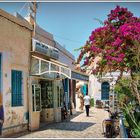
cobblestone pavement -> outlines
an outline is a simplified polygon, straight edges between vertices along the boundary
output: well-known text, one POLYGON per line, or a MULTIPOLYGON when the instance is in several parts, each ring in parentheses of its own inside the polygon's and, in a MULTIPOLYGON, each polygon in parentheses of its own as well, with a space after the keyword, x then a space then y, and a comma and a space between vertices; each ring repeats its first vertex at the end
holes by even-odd
POLYGON ((25 135, 20 137, 21 138, 104 138, 103 134, 102 133, 102 123, 103 119, 109 118, 108 117, 108 112, 106 111, 103 110, 105 109, 90 108, 90 116, 88 117, 86 117, 85 112, 78 113, 78 115, 73 115, 72 119, 69 121, 61 122, 59 123, 49 124, 45 126, 39 130, 35 132, 29 133, 25 135))

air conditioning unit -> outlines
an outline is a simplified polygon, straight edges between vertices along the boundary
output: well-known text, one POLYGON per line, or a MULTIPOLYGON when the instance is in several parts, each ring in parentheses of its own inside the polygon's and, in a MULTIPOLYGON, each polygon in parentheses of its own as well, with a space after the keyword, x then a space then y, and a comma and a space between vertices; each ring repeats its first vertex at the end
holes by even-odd
POLYGON ((55 48, 46 44, 34 39, 32 39, 32 51, 41 53, 42 54, 57 60, 59 57, 59 53, 58 49, 55 48))
POLYGON ((38 52, 47 56, 50 56, 50 50, 49 46, 48 46, 45 44, 38 41, 34 39, 33 38, 32 47, 32 51, 38 52))
POLYGON ((49 56, 49 50, 48 46, 42 44, 36 43, 36 51, 37 51, 48 56, 49 56))
POLYGON ((41 53, 42 54, 57 60, 59 57, 59 53, 58 49, 57 49, 46 44, 34 39, 32 39, 32 51, 41 53))
POLYGON ((50 57, 54 59, 58 59, 59 57, 59 53, 58 49, 52 47, 50 51, 50 57))

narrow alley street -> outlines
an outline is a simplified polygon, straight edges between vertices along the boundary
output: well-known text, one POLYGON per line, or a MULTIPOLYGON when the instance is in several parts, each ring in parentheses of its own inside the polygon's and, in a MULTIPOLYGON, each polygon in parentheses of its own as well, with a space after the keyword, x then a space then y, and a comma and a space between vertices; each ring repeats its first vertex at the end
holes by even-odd
POLYGON ((35 132, 25 134, 21 136, 16 136, 14 137, 27 138, 104 138, 103 134, 101 133, 103 132, 102 127, 102 121, 107 118, 108 118, 108 112, 103 109, 91 108, 90 109, 90 116, 88 117, 86 117, 85 112, 81 112, 76 114, 78 115, 73 115, 70 121, 65 121, 60 123, 48 124, 48 125, 43 127, 39 130, 35 132))

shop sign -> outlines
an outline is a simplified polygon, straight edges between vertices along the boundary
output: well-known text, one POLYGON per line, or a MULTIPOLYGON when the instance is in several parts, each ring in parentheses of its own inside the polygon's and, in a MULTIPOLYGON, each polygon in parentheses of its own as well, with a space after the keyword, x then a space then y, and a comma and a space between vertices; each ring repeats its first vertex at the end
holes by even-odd
POLYGON ((85 81, 89 81, 89 76, 80 74, 81 73, 73 72, 72 70, 71 77, 73 79, 85 81))

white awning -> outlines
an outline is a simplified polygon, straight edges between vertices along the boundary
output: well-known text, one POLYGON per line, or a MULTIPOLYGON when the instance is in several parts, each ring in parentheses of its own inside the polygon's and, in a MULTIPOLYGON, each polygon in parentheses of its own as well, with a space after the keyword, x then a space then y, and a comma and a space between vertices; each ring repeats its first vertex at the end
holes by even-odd
POLYGON ((59 78, 57 77, 64 79, 62 78, 67 78, 71 79, 71 70, 67 65, 60 63, 57 61, 58 62, 54 62, 47 60, 43 59, 39 57, 35 56, 32 55, 31 64, 31 75, 40 76, 53 79, 59 78))

